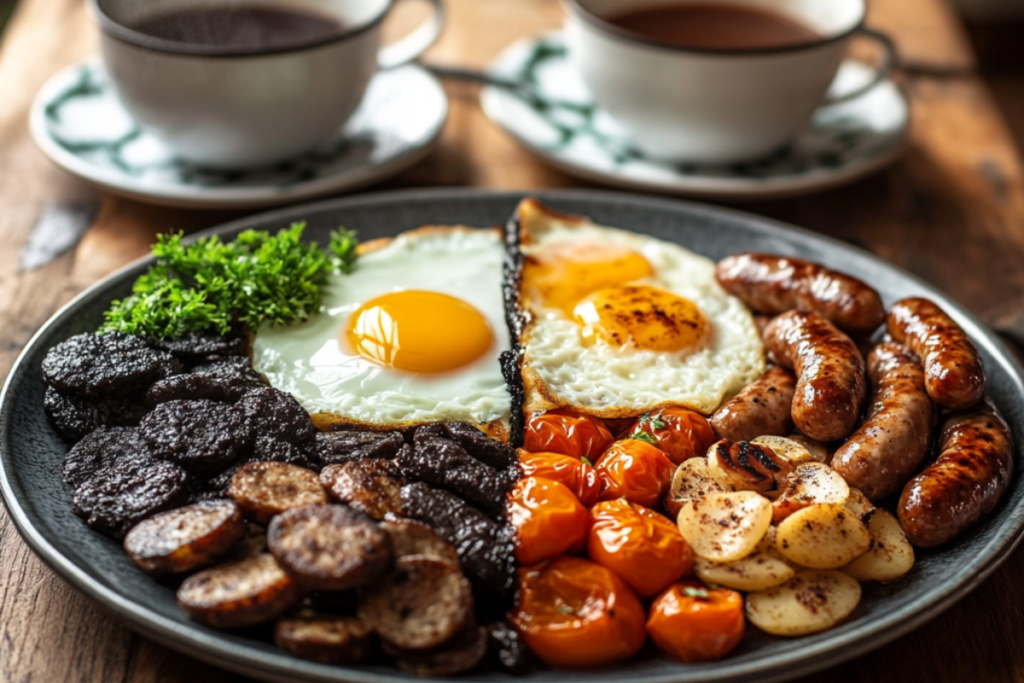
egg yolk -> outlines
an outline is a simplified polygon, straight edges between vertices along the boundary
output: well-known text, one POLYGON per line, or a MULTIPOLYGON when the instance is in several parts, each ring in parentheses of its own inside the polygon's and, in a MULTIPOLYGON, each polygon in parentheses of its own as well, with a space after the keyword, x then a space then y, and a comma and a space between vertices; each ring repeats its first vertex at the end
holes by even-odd
POLYGON ((598 338, 604 339, 608 344, 619 347, 631 342, 638 348, 661 352, 675 352, 696 347, 703 343, 710 330, 710 323, 694 302, 657 287, 645 285, 631 285, 600 289, 578 303, 574 310, 575 319, 582 325, 582 336, 584 343, 593 343, 598 338))
POLYGON ((367 360, 383 366, 416 373, 442 373, 462 367, 481 357, 493 345, 494 337, 490 324, 481 312, 466 302, 443 293, 415 290, 404 290, 383 295, 367 301, 350 316, 344 333, 350 348, 367 360))
POLYGON ((529 256, 524 267, 523 279, 529 297, 538 299, 548 307, 562 310, 569 318, 573 316, 574 307, 583 298, 598 290, 639 280, 654 275, 654 269, 648 260, 636 251, 616 245, 597 243, 562 242, 549 245, 543 251, 529 256))

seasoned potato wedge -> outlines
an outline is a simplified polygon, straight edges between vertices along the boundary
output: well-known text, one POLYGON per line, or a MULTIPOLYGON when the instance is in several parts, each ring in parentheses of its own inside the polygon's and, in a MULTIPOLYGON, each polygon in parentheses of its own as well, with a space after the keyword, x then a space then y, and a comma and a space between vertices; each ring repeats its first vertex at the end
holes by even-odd
POLYGON ((805 446, 791 439, 784 437, 767 435, 758 437, 752 440, 751 443, 767 447, 771 449, 775 454, 786 459, 794 466, 807 462, 813 462, 815 459, 805 446))
POLYGON ((778 527, 776 547, 785 558, 801 566, 819 569, 831 569, 843 567, 869 550, 871 543, 871 536, 867 528, 860 519, 842 506, 825 504, 816 504, 798 511, 788 516, 778 527))
POLYGON ((844 505, 850 495, 850 488, 841 475, 824 464, 809 462, 798 466, 787 479, 780 494, 773 503, 773 523, 778 524, 792 513, 815 504, 844 505))
POLYGON ((776 528, 771 527, 753 552, 745 557, 731 562, 719 563, 703 558, 695 558, 694 569, 695 575, 707 584, 716 584, 742 591, 757 591, 773 587, 786 582, 794 575, 795 571, 778 552, 775 547, 776 528))
POLYGON ((710 493, 701 500, 692 500, 683 504, 678 515, 678 525, 681 533, 697 556, 717 562, 728 562, 740 559, 752 553, 771 525, 771 502, 756 492, 750 491, 710 493))
POLYGON ((730 489, 723 488, 711 475, 706 457, 695 457, 687 460, 678 466, 673 477, 669 493, 664 498, 664 508, 673 518, 677 517, 680 509, 686 501, 701 499, 709 493, 723 492, 730 489))
POLYGON ((846 567, 844 571, 860 581, 870 581, 889 582, 897 580, 910 571, 915 561, 914 552, 897 519, 886 510, 876 509, 868 522, 868 528, 872 538, 871 549, 846 567))
POLYGON ((848 617, 858 605, 861 597, 861 586, 855 579, 839 571, 831 570, 808 570, 799 572, 783 585, 749 594, 745 606, 746 617, 757 627, 773 635, 796 636, 819 632, 833 627, 848 617))

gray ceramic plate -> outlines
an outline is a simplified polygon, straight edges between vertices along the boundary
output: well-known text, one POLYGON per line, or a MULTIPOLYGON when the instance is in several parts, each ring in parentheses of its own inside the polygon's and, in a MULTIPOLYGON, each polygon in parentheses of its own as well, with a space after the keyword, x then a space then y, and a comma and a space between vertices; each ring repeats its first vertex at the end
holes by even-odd
MULTIPOLYGON (((41 361, 48 348, 71 335, 95 329, 108 302, 127 293, 131 282, 148 264, 143 260, 95 285, 56 314, 31 341, 12 370, 0 399, 0 486, 15 523, 33 550, 64 578, 150 638, 195 657, 266 680, 381 683, 409 678, 387 668, 335 668, 292 659, 271 645, 242 635, 214 631, 189 621, 177 608, 172 590, 153 581, 134 566, 117 543, 88 530, 70 511, 69 494, 60 481, 60 464, 67 447, 48 424, 42 409, 41 361)), ((699 681, 782 680, 831 665, 873 649, 928 620, 978 585, 1011 553, 1024 527, 1024 487, 1016 485, 997 511, 958 543, 937 552, 922 553, 912 573, 894 586, 870 588, 852 619, 837 629, 805 638, 777 639, 752 631, 735 654, 714 664, 681 665, 649 653, 625 665, 591 672, 536 671, 529 680, 562 683, 568 681, 659 683, 699 681)), ((749 215, 693 204, 602 192, 543 192, 535 194, 558 209, 586 214, 597 221, 670 240, 715 259, 740 250, 755 250, 802 256, 843 269, 875 285, 888 303, 905 295, 933 297, 963 325, 981 349, 989 376, 989 392, 1012 425, 1018 443, 1024 443, 1024 390, 1018 366, 989 332, 936 290, 869 255, 818 235, 749 215)), ((228 237, 245 228, 277 229, 294 220, 308 220, 310 237, 324 242, 328 231, 340 224, 358 231, 364 240, 423 225, 460 223, 482 226, 504 223, 522 194, 448 190, 369 195, 297 207, 234 222, 215 230, 228 237)), ((460 681, 511 680, 505 675, 494 673, 462 677, 460 681)), ((1018 468, 1024 464, 1024 456, 1017 451, 1018 468)))

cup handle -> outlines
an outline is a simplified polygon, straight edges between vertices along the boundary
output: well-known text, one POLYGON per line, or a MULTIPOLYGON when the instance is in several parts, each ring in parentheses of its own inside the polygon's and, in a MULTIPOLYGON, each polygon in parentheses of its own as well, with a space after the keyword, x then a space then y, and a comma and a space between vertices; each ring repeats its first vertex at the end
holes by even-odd
POLYGON ((825 106, 846 102, 860 97, 886 79, 898 63, 898 50, 892 39, 883 32, 861 26, 854 36, 862 36, 879 44, 883 49, 883 56, 876 68, 876 72, 874 76, 869 82, 853 91, 837 96, 829 96, 825 102, 825 106))
POLYGON ((400 66, 416 59, 434 43, 440 35, 444 24, 445 13, 443 0, 428 0, 434 7, 433 16, 407 36, 381 49, 377 58, 379 69, 390 69, 400 66))

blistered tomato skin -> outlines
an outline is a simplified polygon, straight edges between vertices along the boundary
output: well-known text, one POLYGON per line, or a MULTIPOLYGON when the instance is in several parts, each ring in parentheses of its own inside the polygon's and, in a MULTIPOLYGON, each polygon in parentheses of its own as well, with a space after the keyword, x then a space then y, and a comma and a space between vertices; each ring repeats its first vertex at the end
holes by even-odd
POLYGON ((519 569, 520 595, 518 607, 510 614, 512 622, 536 656, 551 667, 590 668, 606 665, 627 659, 640 650, 647 638, 644 607, 624 582, 608 569, 590 561, 575 557, 561 556, 541 565, 519 569))
POLYGON ((524 449, 531 452, 551 452, 578 458, 586 457, 593 462, 615 440, 605 423, 601 419, 567 410, 555 410, 529 416, 524 435, 524 449))
POLYGON ((593 467, 583 460, 555 453, 531 453, 521 449, 518 454, 519 458, 519 467, 524 476, 541 477, 559 482, 574 492, 584 507, 591 507, 597 502, 600 491, 600 482, 593 467))
POLYGON ((657 508, 662 497, 668 491, 676 466, 661 450, 644 441, 633 439, 627 439, 614 443, 600 458, 594 467, 601 482, 601 492, 599 498, 603 501, 623 498, 649 508, 657 508))
POLYGON ((738 592, 725 589, 711 589, 696 581, 686 581, 672 585, 653 602, 647 624, 647 630, 656 644, 669 655, 684 662, 714 661, 725 656, 737 646, 744 635, 745 621, 742 596, 738 592))
POLYGON ((644 433, 648 435, 655 441, 655 445, 665 453, 677 465, 688 459, 705 455, 708 449, 717 439, 713 429, 705 417, 695 412, 682 408, 667 408, 646 414, 635 421, 628 431, 629 437, 644 433))
POLYGON ((516 530, 516 561, 522 565, 530 565, 564 553, 573 553, 582 548, 586 542, 590 521, 589 512, 579 501, 574 493, 562 484, 542 477, 527 477, 520 480, 509 497, 509 517, 516 530))
POLYGON ((675 524, 659 513, 634 503, 621 499, 599 503, 591 511, 592 522, 588 542, 588 554, 591 560, 613 571, 641 598, 652 598, 692 570, 694 555, 675 524))

